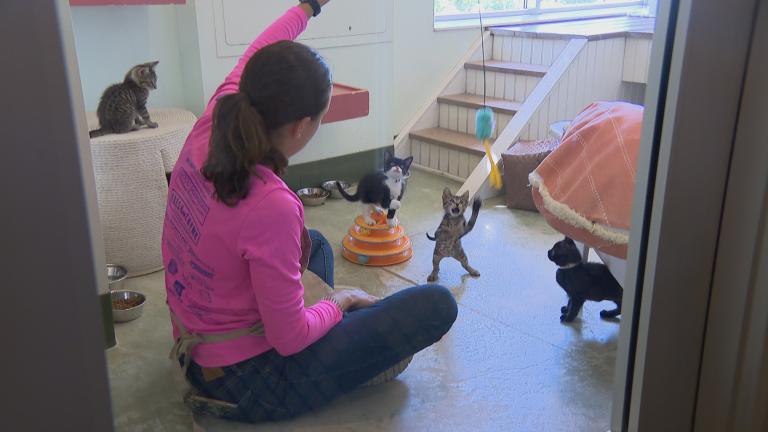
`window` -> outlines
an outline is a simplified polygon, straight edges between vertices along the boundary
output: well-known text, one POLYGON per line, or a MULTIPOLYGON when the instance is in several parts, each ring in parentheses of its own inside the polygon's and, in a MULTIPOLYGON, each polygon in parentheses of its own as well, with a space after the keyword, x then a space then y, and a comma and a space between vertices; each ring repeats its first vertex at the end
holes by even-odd
MULTIPOLYGON (((478 0, 435 0, 435 16, 452 16, 477 13, 478 7, 478 0)), ((507 12, 520 11, 525 9, 526 0, 482 0, 483 12, 507 12)))
MULTIPOLYGON (((549 12, 557 12, 577 10, 596 10, 614 7, 646 5, 648 0, 514 0, 481 0, 484 14, 490 17, 501 17, 508 15, 542 14, 549 12)), ((478 0, 434 0, 435 16, 436 21, 455 19, 474 18, 478 10, 478 0)))
POLYGON ((615 5, 623 5, 629 3, 641 3, 639 2, 633 2, 625 0, 540 0, 540 9, 559 8, 597 8, 615 5))

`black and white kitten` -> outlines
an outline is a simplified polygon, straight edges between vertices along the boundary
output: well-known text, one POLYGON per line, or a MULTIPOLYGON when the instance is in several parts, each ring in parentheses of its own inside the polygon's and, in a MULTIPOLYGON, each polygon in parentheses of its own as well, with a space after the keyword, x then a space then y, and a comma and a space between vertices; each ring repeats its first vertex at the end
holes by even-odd
POLYGON ((569 298, 568 304, 561 308, 560 320, 564 322, 570 322, 575 319, 586 300, 601 302, 607 300, 614 302, 618 306, 612 310, 602 310, 599 315, 603 318, 613 318, 621 314, 621 305, 623 290, 606 265, 598 263, 585 263, 578 248, 572 239, 567 237, 556 243, 548 252, 548 258, 559 267, 556 273, 556 281, 565 291, 569 298))
POLYGON ((100 100, 97 110, 100 128, 89 132, 91 138, 97 137, 113 133, 118 134, 130 132, 136 130, 141 126, 146 126, 150 128, 157 128, 158 124, 152 121, 146 107, 149 91, 157 88, 157 76, 155 68, 159 62, 155 61, 134 66, 127 73, 122 83, 112 85, 105 90, 100 100))
POLYGON ((359 181, 356 193, 352 195, 345 192, 338 181, 336 185, 343 197, 350 202, 362 202, 365 206, 363 215, 366 225, 376 225, 372 215, 378 207, 387 211, 387 223, 391 228, 399 225, 394 213, 401 207, 401 201, 404 195, 408 176, 413 157, 409 157, 405 159, 396 158, 389 150, 385 154, 384 169, 372 172, 366 175, 359 181))

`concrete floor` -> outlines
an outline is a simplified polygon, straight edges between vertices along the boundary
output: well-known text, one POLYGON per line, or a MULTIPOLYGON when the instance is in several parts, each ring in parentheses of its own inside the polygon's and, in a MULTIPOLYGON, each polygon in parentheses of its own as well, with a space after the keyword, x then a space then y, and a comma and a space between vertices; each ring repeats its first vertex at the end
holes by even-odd
MULTIPOLYGON (((599 310, 611 305, 587 304, 577 321, 566 326, 559 323, 560 308, 567 300, 554 280, 555 267, 546 259, 546 251, 560 237, 538 214, 508 210, 499 197, 485 202, 475 230, 463 240, 472 265, 483 274, 478 280, 467 276, 458 263, 445 260, 438 281, 452 290, 459 304, 459 316, 453 328, 439 343, 416 355, 410 367, 394 382, 355 391, 324 408, 294 421, 253 426, 202 418, 197 422, 207 431, 605 431, 609 429, 612 382, 619 323, 600 320, 599 310)), ((117 431, 191 431, 193 419, 181 401, 186 386, 174 364, 167 358, 171 340, 162 273, 127 280, 126 288, 141 291, 150 299, 140 320, 116 326, 119 345, 107 352, 117 431)), ((339 243, 359 208, 343 201, 329 201, 325 206, 306 209, 306 226, 321 230, 335 246, 337 284, 359 286, 380 297, 424 281, 431 270, 432 243, 423 234, 436 228, 441 218, 441 191, 446 185, 456 191, 458 183, 417 171, 412 177, 399 218, 414 242, 414 259, 404 264, 383 269, 366 268, 348 263, 339 256, 339 243)))

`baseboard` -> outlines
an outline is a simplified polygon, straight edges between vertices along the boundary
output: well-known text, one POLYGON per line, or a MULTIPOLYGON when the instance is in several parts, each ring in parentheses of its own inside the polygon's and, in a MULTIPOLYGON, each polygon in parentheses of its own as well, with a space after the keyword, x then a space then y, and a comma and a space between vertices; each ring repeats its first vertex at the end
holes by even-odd
POLYGON ((355 183, 364 175, 376 169, 382 168, 384 160, 384 151, 394 151, 392 146, 380 148, 347 155, 289 166, 283 179, 293 191, 307 187, 318 187, 324 182, 330 180, 340 180, 355 183))
POLYGON ((428 167, 414 163, 411 168, 413 169, 444 177, 462 184, 466 181, 466 179, 441 171, 428 167))

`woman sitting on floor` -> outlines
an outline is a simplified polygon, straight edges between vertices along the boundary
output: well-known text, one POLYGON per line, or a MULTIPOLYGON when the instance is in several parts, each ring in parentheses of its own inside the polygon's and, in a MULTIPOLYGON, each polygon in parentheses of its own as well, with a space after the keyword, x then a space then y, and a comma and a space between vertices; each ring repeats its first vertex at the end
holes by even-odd
POLYGON ((301 274, 307 268, 333 286, 333 255, 327 241, 318 232, 305 230, 302 204, 281 178, 290 158, 304 148, 317 131, 330 103, 332 83, 329 68, 316 51, 292 41, 302 33, 308 21, 328 0, 305 1, 289 10, 254 41, 217 91, 187 139, 171 178, 162 244, 168 301, 176 340, 173 353, 193 387, 204 396, 237 405, 235 409, 218 413, 230 419, 252 422, 290 418, 316 408, 358 387, 438 340, 451 328, 458 310, 452 295, 443 287, 432 285, 409 288, 381 300, 359 290, 338 291, 312 307, 304 307, 301 274))

